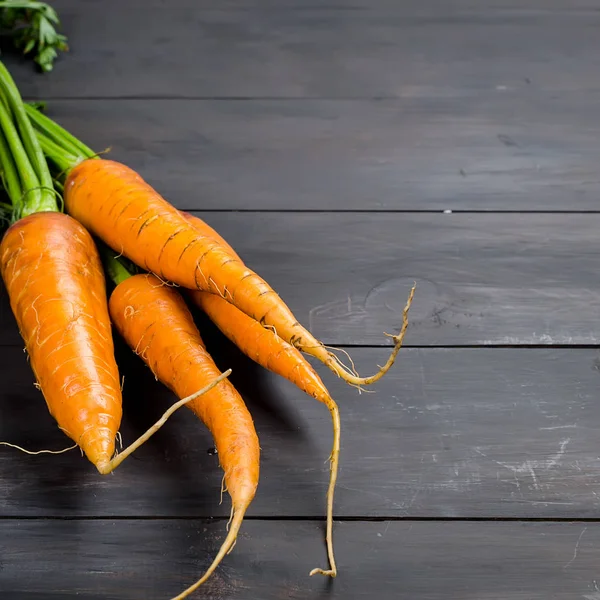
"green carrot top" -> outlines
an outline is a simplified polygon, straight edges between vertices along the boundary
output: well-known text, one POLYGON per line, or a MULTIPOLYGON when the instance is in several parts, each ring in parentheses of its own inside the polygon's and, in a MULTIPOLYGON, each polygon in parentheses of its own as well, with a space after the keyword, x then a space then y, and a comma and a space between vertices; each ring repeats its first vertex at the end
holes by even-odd
POLYGON ((6 67, 0 61, 0 166, 2 173, 2 179, 12 205, 11 217, 13 221, 33 213, 44 211, 60 211, 51 175, 43 151, 27 114, 19 91, 6 67))
POLYGON ((60 25, 58 14, 49 4, 36 0, 0 0, 0 28, 12 36, 14 46, 27 55, 34 51, 34 60, 39 66, 43 72, 51 71, 59 51, 68 51, 67 38, 56 31, 56 27, 60 25))
POLYGON ((25 104, 24 109, 35 130, 36 136, 45 156, 60 170, 61 177, 80 162, 87 159, 98 158, 99 155, 57 123, 45 115, 32 104, 25 104))

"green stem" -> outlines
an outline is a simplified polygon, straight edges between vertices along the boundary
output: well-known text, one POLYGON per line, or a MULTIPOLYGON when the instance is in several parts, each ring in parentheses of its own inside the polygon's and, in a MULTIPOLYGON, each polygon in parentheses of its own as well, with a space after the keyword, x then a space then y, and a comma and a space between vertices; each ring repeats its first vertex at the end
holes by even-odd
POLYGON ((0 101, 0 128, 8 145, 9 155, 3 157, 3 170, 7 172, 10 168, 7 163, 9 162, 8 158, 14 161, 22 182, 21 192, 18 196, 10 194, 11 190, 8 190, 12 202, 15 207, 19 206, 23 200, 23 190, 31 190, 28 199, 29 202, 36 204, 41 200, 41 192, 39 189, 40 185, 34 170, 29 162, 27 154, 22 144, 17 131, 14 126, 10 114, 5 107, 0 101))
POLYGON ((3 92, 7 100, 21 135, 24 147, 35 170, 40 183, 43 187, 52 188, 52 181, 43 152, 38 142, 31 122, 24 108, 24 104, 17 87, 11 75, 2 62, 0 60, 0 83, 3 92))
POLYGON ((2 168, 2 173, 3 185, 11 200, 14 204, 14 199, 21 199, 23 194, 17 169, 13 160, 11 152, 5 137, 0 130, 0 164, 2 168))
POLYGON ((25 111, 38 130, 76 158, 79 162, 84 159, 97 157, 97 153, 95 152, 57 123, 45 115, 39 110, 29 104, 25 104, 25 111))
POLYGON ((61 178, 64 179, 75 163, 77 165, 78 160, 71 155, 67 154, 60 146, 40 132, 37 133, 37 138, 46 157, 54 163, 61 170, 61 178))
POLYGON ((13 164, 19 179, 21 193, 17 197, 17 187, 13 179, 12 183, 6 182, 7 188, 16 215, 23 216, 42 211, 59 211, 51 175, 45 157, 28 116, 24 109, 23 102, 15 83, 3 64, 0 61, 0 95, 2 99, 0 103, 0 128, 7 143, 4 149, 10 149, 11 162, 5 154, 3 161, 3 171, 9 173, 13 164))
POLYGON ((133 275, 118 258, 114 255, 114 251, 102 242, 97 242, 98 248, 101 255, 104 266, 107 273, 113 282, 118 285, 133 275))

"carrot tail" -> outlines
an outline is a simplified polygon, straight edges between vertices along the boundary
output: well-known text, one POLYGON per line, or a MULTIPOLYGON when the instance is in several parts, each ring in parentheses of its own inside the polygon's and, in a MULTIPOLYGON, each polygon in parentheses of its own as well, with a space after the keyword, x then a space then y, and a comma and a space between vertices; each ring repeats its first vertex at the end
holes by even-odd
POLYGON ((326 539, 330 565, 329 570, 315 569, 310 574, 319 573, 335 577, 337 573, 334 556, 332 539, 333 519, 333 500, 338 468, 340 449, 340 419, 338 407, 331 397, 321 379, 301 352, 224 299, 216 295, 205 292, 190 291, 188 295, 194 303, 202 309, 227 338, 231 341, 247 356, 265 368, 287 379, 307 394, 325 405, 331 413, 333 429, 333 444, 330 456, 330 478, 327 496, 327 534, 326 539))
POLYGON ((330 567, 327 571, 320 568, 313 569, 309 574, 311 576, 317 573, 335 578, 337 574, 337 569, 335 561, 333 546, 333 514, 334 494, 338 471, 339 464, 340 444, 340 432, 341 432, 339 411, 336 403, 330 397, 326 403, 331 414, 333 426, 333 444, 330 459, 330 477, 327 496, 326 544, 330 567))
POLYGON ((360 389, 361 386, 373 384, 383 377, 393 365, 400 350, 408 327, 408 313, 413 300, 416 287, 416 282, 410 292, 407 302, 403 311, 403 323, 400 331, 397 335, 385 334, 386 336, 391 337, 394 342, 394 347, 385 364, 374 375, 366 377, 362 377, 352 374, 349 370, 334 353, 328 351, 324 345, 308 346, 304 346, 298 347, 298 349, 316 358, 322 362, 347 383, 360 389))
MULTIPOLYGON (((361 377, 353 370, 348 369, 334 353, 328 351, 324 345, 318 342, 314 345, 306 344, 294 344, 297 348, 305 353, 313 356, 322 362, 341 378, 351 385, 358 387, 374 383, 386 374, 393 365, 398 353, 401 348, 408 324, 408 312, 412 303, 416 287, 416 282, 412 288, 403 313, 403 324, 399 335, 387 335, 393 339, 395 345, 385 365, 375 374, 369 377, 361 377)), ((196 216, 184 211, 179 212, 189 221, 200 234, 217 242, 233 257, 244 264, 242 260, 228 242, 213 228, 196 216)), ((230 301, 224 294, 224 300, 230 301)), ((309 336, 308 340, 315 339, 309 336)))
POLYGON ((164 413, 160 419, 143 434, 123 451, 108 462, 98 465, 98 469, 101 474, 107 474, 115 470, 125 459, 142 445, 163 426, 171 415, 180 408, 211 390, 224 379, 228 377, 232 371, 228 369, 210 383, 198 391, 175 403, 164 413))
POLYGON ((201 586, 210 576, 216 569, 224 557, 230 552, 234 545, 243 520, 247 505, 234 509, 233 516, 229 532, 218 553, 212 563, 206 571, 203 576, 185 590, 171 600, 181 600, 187 597, 201 586))

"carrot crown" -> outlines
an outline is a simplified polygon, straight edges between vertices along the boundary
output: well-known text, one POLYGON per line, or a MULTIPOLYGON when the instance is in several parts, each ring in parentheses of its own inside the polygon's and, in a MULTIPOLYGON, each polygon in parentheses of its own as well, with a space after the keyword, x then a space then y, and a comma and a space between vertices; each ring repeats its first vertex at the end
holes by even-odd
POLYGON ((12 205, 10 212, 13 221, 33 213, 44 211, 60 211, 51 175, 41 146, 25 110, 23 101, 12 77, 2 62, 0 62, 0 163, 3 183, 12 205))

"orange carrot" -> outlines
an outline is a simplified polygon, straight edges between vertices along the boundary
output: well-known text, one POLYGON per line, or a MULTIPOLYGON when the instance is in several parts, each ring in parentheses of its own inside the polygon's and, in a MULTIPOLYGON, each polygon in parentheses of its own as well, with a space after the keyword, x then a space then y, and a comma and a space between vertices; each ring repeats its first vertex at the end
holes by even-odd
POLYGON ((340 419, 338 407, 318 375, 298 350, 283 340, 216 294, 194 291, 188 292, 193 302, 200 307, 226 336, 244 353, 265 368, 287 379, 309 395, 324 404, 330 412, 333 425, 333 443, 330 459, 330 479, 327 497, 327 526, 326 541, 330 566, 329 570, 315 569, 310 574, 319 573, 335 577, 337 573, 333 549, 333 502, 339 462, 340 442, 340 419))
POLYGON ((15 316, 29 356, 31 366, 50 412, 62 430, 81 447, 90 461, 103 473, 114 452, 116 435, 120 425, 122 414, 119 374, 115 360, 102 267, 94 242, 88 232, 73 218, 57 212, 41 212, 27 216, 10 227, 0 245, 0 263, 12 310, 15 316))
MULTIPOLYGON (((336 356, 299 323, 285 303, 265 281, 215 239, 200 234, 187 219, 134 171, 121 163, 97 158, 77 140, 78 149, 73 151, 73 137, 55 123, 31 107, 29 116, 39 129, 39 138, 48 157, 66 174, 65 201, 67 211, 115 251, 123 255, 142 268, 182 287, 219 294, 262 325, 273 328, 279 336, 300 350, 317 358, 347 382, 357 386, 370 384, 380 379, 391 367, 402 344, 404 331, 393 337, 395 345, 385 365, 372 377, 362 377, 349 373, 336 356), (56 140, 67 140, 62 151, 56 140)), ((409 298, 409 307, 414 291, 414 287, 409 298)))
POLYGON ((202 236, 216 240, 227 251, 234 257, 241 262, 243 262, 241 258, 229 243, 213 228, 200 218, 190 213, 183 211, 179 211, 195 228, 202 236))
MULTIPOLYGON (((206 392, 210 387, 198 391, 168 410, 158 422, 119 455, 114 457, 116 436, 122 417, 122 401, 118 369, 116 364, 102 266, 96 245, 89 233, 79 222, 59 210, 49 169, 17 88, 4 65, 0 61, 0 159, 3 185, 13 206, 0 203, 0 210, 13 221, 0 242, 0 272, 8 292, 10 304, 28 353, 31 366, 50 413, 64 433, 73 440, 102 474, 109 473, 160 428, 178 407, 206 392)), ((31 454, 64 452, 47 450, 31 452, 8 442, 0 443, 31 454)))
POLYGON ((2 180, 12 204, 12 224, 5 233, 0 244, 0 272, 8 293, 11 308, 24 341, 32 369, 50 412, 61 429, 77 444, 100 472, 104 472, 115 449, 115 440, 122 416, 120 381, 114 354, 102 266, 95 244, 87 230, 73 218, 59 211, 49 170, 15 84, 5 67, 0 62, 0 159, 3 175, 2 180))
MULTIPOLYGON (((114 278, 118 283, 109 300, 109 310, 115 326, 131 348, 140 356, 156 377, 180 397, 186 396, 196 389, 215 379, 219 371, 206 349, 203 340, 181 295, 173 288, 165 285, 152 274, 139 274, 128 277, 114 278)), ((224 473, 224 481, 232 500, 231 528, 216 557, 202 578, 180 594, 174 600, 182 599, 199 587, 212 573, 234 544, 246 511, 254 497, 259 477, 259 443, 251 416, 238 392, 229 381, 223 381, 212 390, 187 405, 205 424, 212 433, 224 473)))
MULTIPOLYGON (((330 410, 333 426, 333 443, 330 459, 330 479, 327 497, 327 529, 326 540, 330 566, 329 570, 313 569, 312 574, 319 573, 335 577, 337 572, 333 548, 333 503, 339 463, 340 441, 340 419, 338 407, 319 376, 298 350, 280 338, 271 330, 263 328, 259 323, 216 294, 190 290, 188 295, 194 303, 203 310, 215 325, 246 355, 265 368, 287 379, 308 395, 323 403, 330 410)), ((182 211, 183 215, 191 222, 202 235, 216 239, 234 256, 239 259, 237 253, 219 233, 196 216, 182 211)))

